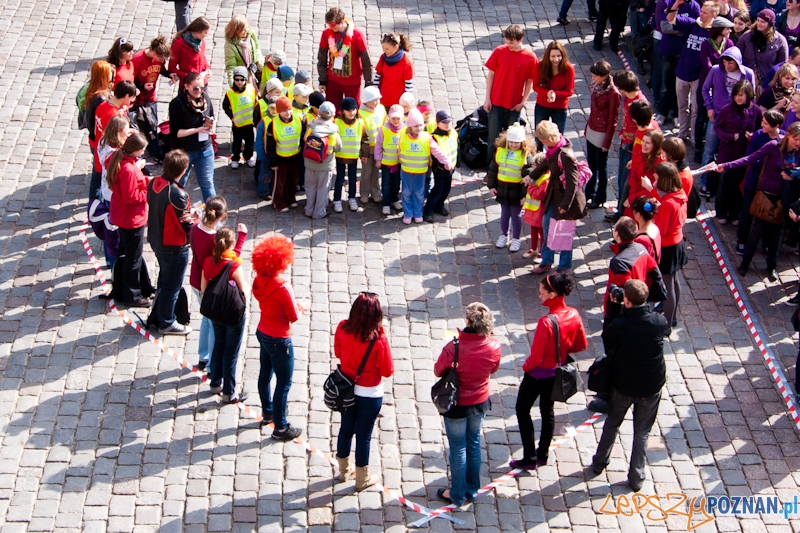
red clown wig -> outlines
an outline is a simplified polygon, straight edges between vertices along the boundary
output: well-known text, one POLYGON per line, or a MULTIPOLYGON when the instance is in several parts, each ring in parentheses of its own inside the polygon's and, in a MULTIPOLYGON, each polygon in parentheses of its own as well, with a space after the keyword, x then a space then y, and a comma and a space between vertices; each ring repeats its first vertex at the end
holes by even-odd
POLYGON ((254 269, 258 275, 269 277, 274 277, 285 271, 294 261, 295 257, 293 242, 283 235, 275 234, 266 238, 256 246, 252 255, 252 262, 254 269))

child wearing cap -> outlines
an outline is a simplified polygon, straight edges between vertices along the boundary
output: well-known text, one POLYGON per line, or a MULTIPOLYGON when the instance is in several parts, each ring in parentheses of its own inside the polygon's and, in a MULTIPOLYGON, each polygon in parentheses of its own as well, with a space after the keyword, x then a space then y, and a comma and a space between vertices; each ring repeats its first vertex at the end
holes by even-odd
MULTIPOLYGON (((434 108, 430 102, 426 100, 420 100, 415 107, 422 113, 423 119, 425 126, 425 130, 431 135, 436 128, 436 122, 434 116, 434 108)), ((432 170, 430 167, 426 174, 424 190, 426 200, 431 189, 432 174, 432 170)))
POLYGON ((362 89, 362 104, 358 112, 359 116, 365 123, 369 140, 370 154, 366 161, 362 163, 361 178, 361 202, 366 205, 371 197, 375 203, 382 203, 382 193, 380 185, 380 172, 375 163, 375 151, 378 134, 386 119, 386 112, 384 107, 380 105, 381 99, 381 94, 377 87, 372 86, 362 89))
POLYGON ((283 96, 293 96, 294 82, 294 70, 290 66, 286 65, 281 65, 278 69, 278 78, 281 82, 283 86, 283 96))
MULTIPOLYGON (((428 195, 423 211, 423 218, 426 222, 433 223, 434 219, 433 214, 436 213, 447 217, 450 212, 444 207, 444 203, 450 193, 453 170, 445 168, 436 158, 431 160, 433 172, 433 187, 428 195)), ((440 149, 455 165, 458 155, 458 134, 452 126, 452 117, 448 111, 442 109, 436 113, 435 119, 436 127, 432 133, 432 137, 440 149)))
POLYGON ((274 173, 270 167, 267 156, 266 147, 267 143, 266 134, 267 129, 277 114, 276 105, 277 97, 268 97, 266 104, 266 112, 263 119, 258 125, 256 133, 256 140, 255 144, 256 158, 255 177, 258 197, 266 201, 271 200, 274 173))
POLYGON ((306 202, 305 209, 305 216, 317 219, 327 217, 328 195, 331 173, 336 163, 334 154, 339 152, 342 148, 342 143, 338 133, 338 127, 331 121, 335 114, 335 107, 332 103, 324 101, 319 107, 319 117, 312 120, 309 124, 304 140, 306 148, 304 150, 306 202))
POLYGON ((277 78, 279 67, 285 63, 286 59, 286 53, 282 50, 275 50, 267 57, 261 75, 259 90, 263 92, 266 88, 267 83, 270 79, 277 78))
POLYGON ((455 162, 441 150, 430 134, 424 131, 425 125, 422 115, 417 109, 410 109, 405 129, 400 135, 398 146, 398 153, 401 169, 402 202, 404 214, 403 219, 403 224, 410 224, 412 216, 417 224, 423 221, 423 208, 425 181, 425 177, 429 169, 431 157, 435 158, 448 170, 453 170, 455 162))
POLYGON ((337 127, 342 144, 342 149, 336 155, 336 180, 334 188, 334 212, 342 212, 341 196, 346 171, 348 178, 348 190, 349 206, 351 211, 358 211, 358 206, 356 198, 357 180, 357 165, 359 157, 365 163, 369 153, 369 138, 367 132, 367 127, 363 120, 357 116, 358 104, 354 98, 347 97, 342 100, 340 107, 341 112, 334 122, 337 127))
POLYGON ((266 115, 268 106, 268 102, 270 98, 274 98, 276 100, 282 95, 283 89, 283 85, 278 78, 272 78, 267 82, 264 93, 262 98, 259 99, 258 104, 254 110, 254 124, 258 125, 266 115))
POLYGON ((509 224, 512 228, 509 252, 516 252, 520 250, 521 220, 520 216, 526 192, 526 186, 522 183, 523 177, 527 175, 533 164, 533 155, 535 151, 535 145, 532 139, 528 138, 523 127, 516 123, 500 134, 495 142, 496 150, 494 159, 490 162, 487 178, 487 185, 491 193, 501 205, 501 214, 500 218, 501 234, 496 243, 496 248, 504 248, 508 243, 509 224))
POLYGON ((309 96, 308 101, 309 105, 309 109, 306 116, 307 122, 309 125, 311 121, 319 117, 320 110, 319 109, 322 104, 326 101, 325 97, 322 93, 318 91, 313 91, 309 96))
POLYGON ((295 84, 293 91, 292 112, 305 117, 310 109, 309 102, 309 96, 313 91, 308 85, 302 84, 295 84))
POLYGON ((417 102, 416 97, 411 93, 407 92, 402 94, 400 98, 399 103, 402 107, 404 112, 404 118, 407 119, 410 110, 416 106, 417 102))
POLYGON ((254 85, 258 83, 255 73, 263 69, 264 65, 264 60, 256 33, 251 28, 246 18, 241 15, 234 15, 225 28, 225 36, 224 53, 227 79, 230 87, 234 86, 234 70, 238 65, 247 69, 249 81, 254 85))
POLYGON ((232 153, 230 165, 233 170, 239 168, 241 151, 244 143, 243 156, 249 167, 255 167, 256 163, 252 158, 254 141, 253 116, 257 95, 255 87, 247 81, 249 72, 244 66, 236 66, 233 73, 233 86, 227 91, 223 100, 223 110, 232 122, 232 143, 231 147, 232 153))
POLYGON ((272 199, 274 209, 280 212, 288 212, 290 207, 298 207, 295 194, 298 183, 302 156, 301 147, 306 127, 305 119, 293 114, 290 100, 282 95, 276 102, 276 110, 278 115, 266 129, 267 151, 270 168, 275 172, 272 199))
POLYGON ((404 128, 404 114, 403 109, 398 103, 390 107, 387 121, 378 132, 375 148, 375 165, 381 172, 382 215, 391 215, 391 207, 398 211, 404 208, 399 200, 400 184, 400 170, 398 149, 400 134, 404 128))
POLYGON ((296 71, 294 78, 295 85, 301 84, 305 85, 311 88, 311 92, 313 92, 313 88, 311 84, 311 78, 309 72, 305 70, 301 69, 296 71))

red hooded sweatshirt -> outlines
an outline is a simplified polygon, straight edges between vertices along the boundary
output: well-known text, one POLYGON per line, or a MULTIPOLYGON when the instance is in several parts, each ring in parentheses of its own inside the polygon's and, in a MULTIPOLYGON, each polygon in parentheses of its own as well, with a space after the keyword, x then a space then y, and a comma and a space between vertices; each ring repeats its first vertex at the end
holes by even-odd
POLYGON ((295 301, 291 284, 279 277, 270 277, 257 275, 253 284, 253 294, 259 302, 261 313, 258 329, 261 333, 274 338, 289 338, 291 334, 291 323, 298 321, 297 305, 295 301))
POLYGON ((667 194, 660 198, 661 205, 657 213, 654 218, 654 223, 659 227, 662 237, 662 246, 664 247, 676 245, 683 240, 683 228, 687 215, 687 209, 688 197, 682 189, 675 192, 667 194))

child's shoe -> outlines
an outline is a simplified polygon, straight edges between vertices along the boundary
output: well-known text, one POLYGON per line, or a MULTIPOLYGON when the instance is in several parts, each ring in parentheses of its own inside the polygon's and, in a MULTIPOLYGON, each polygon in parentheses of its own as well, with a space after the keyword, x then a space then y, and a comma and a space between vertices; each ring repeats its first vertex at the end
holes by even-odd
POLYGON ((496 242, 496 247, 499 248, 503 248, 507 245, 508 239, 506 235, 501 235, 496 242))
POLYGON ((387 216, 391 214, 391 210, 390 206, 383 206, 382 209, 382 214, 387 216))
POLYGON ((402 211, 403 209, 403 207, 402 202, 399 201, 391 203, 393 208, 398 211, 402 211))
POLYGON ((231 170, 232 169, 238 169, 240 165, 240 164, 239 160, 234 160, 232 159, 230 163, 231 170))
POLYGON ((402 220, 403 224, 408 225, 412 224, 411 223, 411 217, 404 217, 402 220))
POLYGON ((414 217, 414 221, 417 223, 422 223, 423 221, 423 217, 414 217))
POLYGON ((537 252, 533 249, 530 249, 524 253, 523 256, 525 258, 531 258, 537 252))
POLYGON ((351 211, 358 211, 358 206, 357 201, 355 198, 351 198, 350 200, 349 198, 349 206, 351 211))
POLYGON ((256 161, 253 159, 251 159, 247 161, 247 166, 251 168, 254 168, 256 164, 256 161))
POLYGON ((520 239, 511 239, 511 243, 509 249, 510 252, 515 252, 519 251, 521 247, 521 243, 520 239))
POLYGON ((340 201, 334 201, 334 206, 333 208, 335 213, 340 213, 343 211, 342 206, 342 202, 340 201))

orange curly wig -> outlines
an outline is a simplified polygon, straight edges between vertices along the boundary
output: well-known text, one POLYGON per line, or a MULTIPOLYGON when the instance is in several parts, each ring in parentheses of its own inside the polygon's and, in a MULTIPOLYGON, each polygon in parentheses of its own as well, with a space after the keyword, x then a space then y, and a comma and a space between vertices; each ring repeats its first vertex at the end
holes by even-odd
POLYGON ((275 277, 287 269, 289 265, 293 264, 295 257, 293 242, 284 236, 276 234, 266 238, 256 246, 252 255, 252 262, 254 269, 258 275, 270 277, 275 277))

